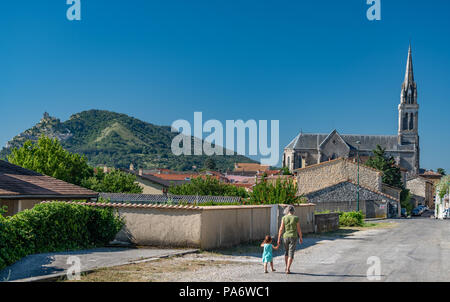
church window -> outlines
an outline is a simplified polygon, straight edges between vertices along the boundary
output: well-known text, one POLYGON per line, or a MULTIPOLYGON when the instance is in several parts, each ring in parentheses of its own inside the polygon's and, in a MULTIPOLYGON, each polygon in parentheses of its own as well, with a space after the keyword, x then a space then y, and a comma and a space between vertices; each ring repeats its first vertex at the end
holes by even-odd
POLYGON ((409 130, 413 130, 414 128, 414 115, 412 112, 410 115, 409 126, 409 130))
POLYGON ((403 130, 407 130, 408 126, 407 122, 408 120, 408 113, 406 113, 403 118, 403 122, 402 127, 403 130))

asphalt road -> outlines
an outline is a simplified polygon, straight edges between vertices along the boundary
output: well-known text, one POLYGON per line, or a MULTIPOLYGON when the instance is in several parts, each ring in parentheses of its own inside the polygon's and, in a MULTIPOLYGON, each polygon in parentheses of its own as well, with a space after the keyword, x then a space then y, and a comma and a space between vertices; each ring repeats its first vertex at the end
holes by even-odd
POLYGON ((450 220, 437 220, 425 217, 391 220, 398 225, 393 228, 360 231, 343 238, 331 238, 325 239, 305 238, 304 243, 300 249, 296 251, 295 258, 290 275, 284 274, 284 256, 274 257, 274 266, 278 271, 264 275, 261 260, 256 257, 232 257, 236 260, 247 262, 245 266, 234 265, 217 271, 212 269, 204 273, 180 277, 177 281, 247 281, 352 281, 374 282, 385 281, 393 282, 402 281, 450 281, 450 220), (368 263, 369 257, 378 257, 380 266, 379 276, 377 270, 372 270, 372 277, 379 277, 379 280, 369 280, 366 273, 375 262, 368 263))
POLYGON ((118 248, 95 248, 97 249, 83 250, 70 252, 46 253, 30 255, 24 258, 12 265, 0 271, 0 282, 5 281, 9 281, 22 280, 28 278, 54 275, 60 274, 65 275, 67 271, 74 263, 67 263, 70 256, 74 256, 78 257, 81 271, 89 270, 127 264, 139 261, 143 261, 160 258, 189 253, 198 251, 190 249, 169 249, 147 248, 138 249, 118 248))

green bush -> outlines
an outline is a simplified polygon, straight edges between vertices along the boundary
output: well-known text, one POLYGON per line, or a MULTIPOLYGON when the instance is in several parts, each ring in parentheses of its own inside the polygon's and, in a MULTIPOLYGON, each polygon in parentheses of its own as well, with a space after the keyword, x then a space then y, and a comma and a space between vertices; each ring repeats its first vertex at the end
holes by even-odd
POLYGON ((0 217, 0 269, 13 263, 28 255, 38 253, 64 251, 96 247, 105 245, 113 239, 123 226, 124 221, 115 215, 113 208, 101 208, 57 202, 36 205, 33 209, 23 211, 11 217, 0 217))
POLYGON ((363 226, 364 224, 364 215, 362 211, 356 212, 358 211, 353 211, 351 212, 340 212, 339 215, 339 222, 340 226, 363 226))
POLYGON ((190 182, 180 185, 174 186, 170 186, 168 192, 175 195, 191 195, 214 196, 237 196, 243 198, 249 197, 245 189, 241 187, 237 187, 233 185, 220 182, 219 180, 208 175, 204 177, 198 177, 192 178, 190 182))

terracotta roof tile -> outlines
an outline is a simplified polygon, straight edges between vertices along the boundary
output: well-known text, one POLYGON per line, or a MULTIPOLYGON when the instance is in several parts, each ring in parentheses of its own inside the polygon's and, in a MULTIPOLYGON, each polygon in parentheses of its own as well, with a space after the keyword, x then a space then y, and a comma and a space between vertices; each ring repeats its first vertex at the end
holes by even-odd
POLYGON ((45 175, 14 165, 5 161, 0 160, 0 198, 31 198, 35 197, 48 198, 93 198, 97 197, 98 193, 45 175))

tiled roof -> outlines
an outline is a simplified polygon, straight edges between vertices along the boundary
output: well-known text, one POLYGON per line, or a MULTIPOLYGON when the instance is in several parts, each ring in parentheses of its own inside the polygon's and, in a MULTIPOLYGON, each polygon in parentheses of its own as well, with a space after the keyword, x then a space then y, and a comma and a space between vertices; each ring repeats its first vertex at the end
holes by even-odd
MULTIPOLYGON (((89 202, 76 202, 70 201, 65 203, 91 206, 102 207, 126 208, 146 208, 175 209, 198 210, 202 209, 203 208, 197 206, 183 205, 179 205, 157 204, 153 204, 119 203, 109 203, 89 202)), ((40 203, 54 203, 54 201, 44 201, 40 203)))
MULTIPOLYGON (((354 185, 356 186, 358 185, 350 180, 345 180, 329 186, 324 188, 319 189, 315 191, 310 192, 304 195, 307 195, 305 196, 311 195, 326 189, 337 186, 343 183, 349 183, 354 185)), ((391 199, 395 201, 399 201, 399 199, 385 193, 371 189, 361 185, 359 185, 360 187, 361 188, 371 192, 385 197, 391 199)))
MULTIPOLYGON (((305 167, 296 169, 293 171, 301 171, 318 167, 329 164, 333 164, 338 162, 341 161, 345 161, 352 164, 357 165, 357 163, 352 161, 353 160, 342 158, 339 158, 331 160, 322 162, 317 164, 309 165, 305 167)), ((360 167, 361 167, 372 170, 372 171, 377 172, 382 174, 383 172, 371 167, 364 165, 360 163, 360 167)))
POLYGON ((236 162, 234 171, 265 171, 270 169, 270 166, 266 165, 262 165, 257 163, 237 163, 236 162))
POLYGON ((73 199, 80 198, 96 198, 98 193, 45 175, 14 165, 5 161, 0 160, 0 198, 69 198, 73 199))
MULTIPOLYGON (((342 139, 353 149, 357 149, 356 141, 360 141, 359 149, 362 151, 371 151, 375 149, 378 144, 388 151, 392 151, 397 149, 398 143, 398 136, 394 135, 365 135, 343 134, 339 134, 342 139)), ((312 149, 317 150, 322 142, 330 135, 328 134, 320 133, 300 133, 284 148, 289 149, 312 149)))
POLYGON ((209 202, 235 203, 240 201, 240 197, 230 196, 203 196, 181 195, 173 195, 169 194, 165 195, 149 194, 138 194, 116 193, 100 193, 100 197, 108 199, 112 202, 116 203, 159 204, 163 204, 171 202, 176 204, 181 203, 197 203, 199 204, 209 202))

